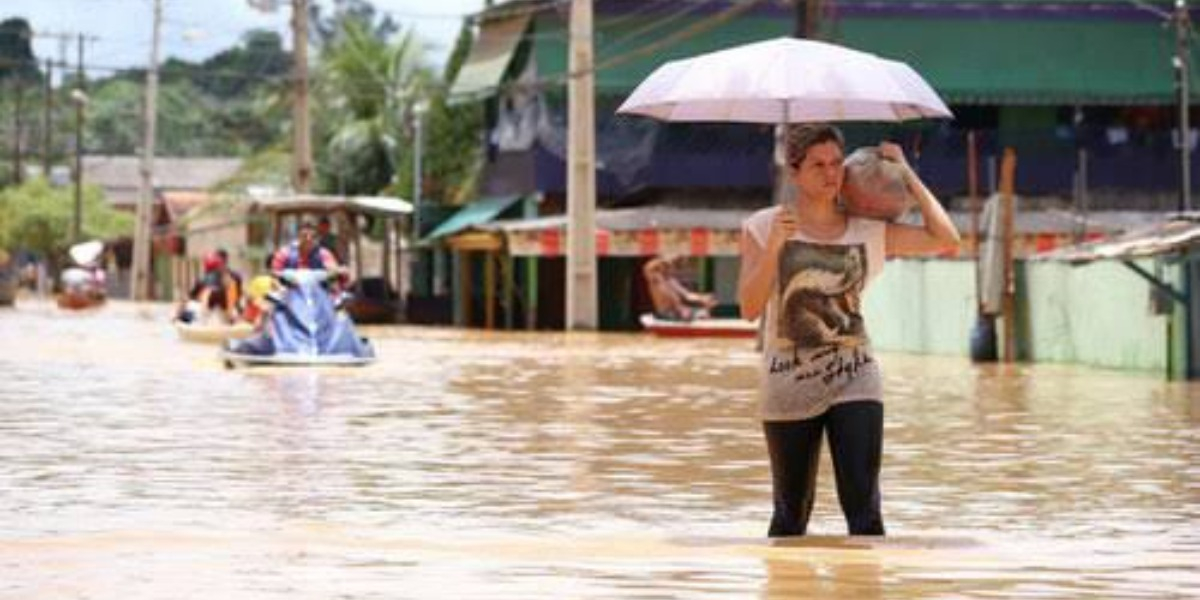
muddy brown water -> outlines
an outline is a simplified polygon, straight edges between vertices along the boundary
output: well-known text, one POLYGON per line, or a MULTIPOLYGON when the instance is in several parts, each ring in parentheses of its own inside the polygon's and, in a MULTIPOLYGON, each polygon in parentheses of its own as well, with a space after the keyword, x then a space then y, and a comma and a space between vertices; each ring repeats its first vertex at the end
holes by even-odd
POLYGON ((475 332, 440 328, 398 327, 364 329, 378 344, 379 362, 366 368, 225 370, 212 347, 182 342, 167 323, 167 307, 114 302, 97 311, 68 315, 47 304, 25 302, 0 317, 0 598, 799 598, 1163 598, 1200 596, 1200 386, 1139 374, 1050 365, 976 366, 961 358, 884 355, 886 398, 884 509, 890 536, 877 540, 845 537, 826 456, 811 537, 774 543, 763 538, 770 506, 768 472, 755 406, 756 357, 750 344, 739 340, 669 341, 638 335, 475 332))

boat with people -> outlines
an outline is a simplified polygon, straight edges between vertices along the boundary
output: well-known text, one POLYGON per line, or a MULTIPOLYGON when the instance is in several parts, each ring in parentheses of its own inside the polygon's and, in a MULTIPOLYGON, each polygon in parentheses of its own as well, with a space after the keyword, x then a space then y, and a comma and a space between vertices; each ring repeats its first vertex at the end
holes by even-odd
POLYGON ((710 317, 687 320, 676 320, 660 318, 650 313, 640 315, 640 323, 645 330, 659 337, 678 338, 755 338, 758 331, 758 323, 737 318, 716 318, 710 317))
POLYGON ((266 317, 266 323, 259 333, 245 339, 225 341, 221 356, 227 369, 237 366, 363 366, 375 361, 375 350, 369 339, 357 335, 353 322, 330 292, 330 282, 338 275, 319 269, 290 269, 274 274, 281 287, 267 296, 272 306, 266 317))
POLYGON ((106 276, 101 264, 104 248, 103 241, 93 240, 71 246, 67 252, 74 264, 63 270, 60 276, 61 289, 56 298, 57 307, 67 310, 81 310, 100 306, 106 301, 106 276))
POLYGON ((338 263, 345 266, 347 283, 342 307, 355 323, 364 324, 394 323, 402 318, 403 303, 399 293, 402 264, 397 254, 403 220, 413 212, 412 204, 399 198, 371 196, 330 196, 302 194, 298 195, 257 198, 252 205, 254 211, 265 215, 270 223, 268 229, 275 248, 282 246, 286 222, 316 219, 321 245, 332 251, 338 263), (377 253, 377 261, 368 261, 366 247, 372 230, 376 231, 380 247, 377 253), (340 224, 336 234, 326 226, 332 222, 340 224))
POLYGON ((181 340, 194 343, 217 344, 233 339, 244 339, 253 335, 255 330, 253 324, 243 321, 231 323, 217 323, 187 322, 177 319, 171 322, 181 340))

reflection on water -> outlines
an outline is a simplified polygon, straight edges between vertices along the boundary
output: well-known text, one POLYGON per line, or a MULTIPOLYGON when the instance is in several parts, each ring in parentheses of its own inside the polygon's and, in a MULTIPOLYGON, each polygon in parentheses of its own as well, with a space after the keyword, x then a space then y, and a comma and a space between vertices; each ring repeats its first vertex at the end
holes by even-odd
POLYGON ((42 304, 0 312, 0 529, 0 598, 496 597, 847 597, 1187 597, 1200 584, 1200 387, 1136 375, 1053 366, 975 366, 956 358, 884 356, 887 395, 884 488, 888 539, 846 539, 826 461, 810 539, 769 542, 763 537, 769 512, 769 480, 755 404, 756 357, 743 341, 668 342, 637 335, 498 334, 406 327, 370 330, 382 360, 362 369, 224 370, 211 347, 180 343, 165 322, 165 308, 114 303, 98 312, 68 316, 42 304))

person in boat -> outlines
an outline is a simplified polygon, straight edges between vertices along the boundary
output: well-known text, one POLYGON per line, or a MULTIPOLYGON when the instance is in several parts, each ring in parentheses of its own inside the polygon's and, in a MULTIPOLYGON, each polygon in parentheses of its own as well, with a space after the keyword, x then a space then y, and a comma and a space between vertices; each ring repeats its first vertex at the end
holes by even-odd
POLYGON ((838 498, 851 535, 885 535, 881 506, 880 477, 883 436, 882 374, 869 342, 861 308, 864 289, 882 270, 887 254, 936 252, 958 245, 959 234, 939 203, 908 164, 898 144, 880 143, 878 154, 898 166, 902 184, 915 199, 924 223, 915 226, 858 216, 839 207, 844 176, 842 132, 828 124, 787 125, 784 138, 788 180, 796 191, 795 200, 755 212, 743 223, 740 247, 739 303, 743 317, 751 320, 765 314, 760 392, 760 411, 772 475, 773 511, 767 535, 774 537, 805 535, 813 506, 822 438, 827 435, 833 460, 838 498))
POLYGON ((238 318, 240 313, 239 306, 241 290, 240 281, 228 270, 219 250, 205 255, 202 262, 203 274, 188 293, 188 299, 177 312, 176 319, 185 323, 197 322, 203 315, 217 315, 224 323, 234 323, 238 318))
POLYGON ((275 281, 270 275, 258 275, 250 280, 247 289, 245 304, 242 313, 242 319, 252 325, 256 330, 262 328, 270 308, 268 296, 278 288, 275 281))
POLYGON ((333 252, 321 245, 319 241, 317 228, 310 221, 304 221, 298 226, 296 239, 288 245, 280 248, 272 255, 270 267, 273 272, 278 272, 290 269, 321 269, 331 272, 340 272, 340 266, 337 258, 333 252))
POLYGON ((94 301, 103 299, 105 295, 106 283, 105 270, 94 263, 65 268, 60 277, 64 293, 80 297, 85 297, 90 300, 94 301))
POLYGON ((75 265, 64 269, 60 276, 63 293, 88 302, 96 302, 104 300, 106 293, 106 273, 102 266, 103 256, 103 244, 97 241, 75 245, 70 249, 69 253, 75 265))
POLYGON ((655 316, 660 319, 688 321, 709 316, 709 311, 718 303, 711 294, 699 293, 690 289, 680 281, 675 272, 674 264, 676 260, 660 257, 654 257, 643 266, 643 275, 648 287, 654 309, 655 316))
POLYGON ((242 274, 231 267, 228 251, 224 247, 216 249, 216 254, 220 260, 220 268, 222 281, 232 285, 235 296, 235 303, 239 316, 244 309, 245 296, 244 287, 244 280, 242 274))
POLYGON ((317 236, 318 244, 332 253, 335 259, 341 263, 345 261, 346 253, 337 234, 333 233, 332 228, 331 219, 327 216, 322 215, 317 222, 317 236))

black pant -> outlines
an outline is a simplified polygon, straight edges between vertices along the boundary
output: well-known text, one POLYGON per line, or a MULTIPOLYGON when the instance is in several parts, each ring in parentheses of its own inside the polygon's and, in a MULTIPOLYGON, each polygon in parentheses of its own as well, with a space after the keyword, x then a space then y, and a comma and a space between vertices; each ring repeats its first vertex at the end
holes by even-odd
POLYGON ((883 405, 877 401, 854 401, 837 405, 818 417, 797 421, 764 422, 764 430, 769 453, 773 480, 774 510, 768 535, 772 537, 804 535, 813 508, 822 436, 827 429, 836 480, 838 497, 851 535, 884 535, 879 484, 882 444, 883 405))

